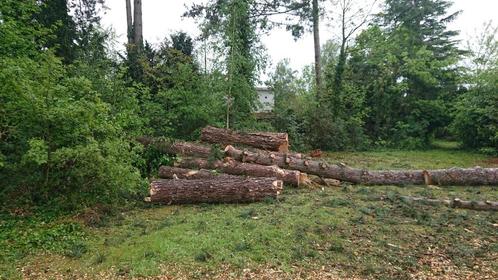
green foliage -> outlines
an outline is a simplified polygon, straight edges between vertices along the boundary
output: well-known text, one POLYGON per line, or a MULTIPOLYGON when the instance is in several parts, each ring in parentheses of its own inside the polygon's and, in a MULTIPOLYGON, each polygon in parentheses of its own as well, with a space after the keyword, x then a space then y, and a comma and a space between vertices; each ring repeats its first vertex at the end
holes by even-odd
POLYGON ((37 216, 26 218, 16 218, 6 214, 1 214, 2 220, 0 231, 0 253, 0 263, 21 259, 30 254, 40 252, 50 252, 63 254, 67 254, 71 252, 77 253, 75 249, 83 243, 86 236, 86 232, 80 224, 72 222, 66 222, 58 223, 53 221, 54 218, 37 216))
POLYGON ((49 30, 51 35, 47 38, 46 47, 54 49, 57 56, 62 58, 65 63, 71 63, 76 58, 76 54, 78 47, 76 43, 77 35, 75 22, 69 13, 68 0, 52 0, 50 1, 40 1, 40 11, 35 16, 38 22, 49 30))
POLYGON ((471 46, 471 53, 470 58, 471 62, 469 80, 469 90, 463 94, 456 102, 454 110, 454 116, 452 127, 454 131, 462 141, 464 146, 470 148, 481 148, 487 153, 494 154, 498 153, 498 55, 498 40, 495 35, 498 34, 498 28, 494 28, 489 24, 485 26, 484 32, 475 42, 477 46, 471 46))
POLYGON ((257 104, 257 96, 254 88, 257 78, 256 71, 263 68, 264 60, 261 46, 256 31, 260 18, 252 16, 257 3, 253 1, 236 0, 224 1, 213 0, 203 5, 194 5, 186 15, 197 18, 202 17, 201 29, 205 38, 212 37, 220 40, 217 45, 219 54, 225 60, 223 69, 227 79, 224 84, 223 91, 225 106, 225 118, 229 123, 230 127, 244 128, 254 123, 252 113, 257 104))
POLYGON ((0 45, 0 57, 17 57, 25 55, 25 56, 36 57, 39 53, 39 51, 43 45, 43 40, 48 34, 48 30, 44 28, 38 23, 32 19, 33 15, 39 11, 39 7, 36 5, 34 0, 26 1, 5 0, 0 3, 0 39, 2 43, 0 45))
POLYGON ((312 105, 313 98, 313 94, 309 93, 307 87, 309 81, 305 75, 298 77, 296 72, 289 67, 289 61, 285 60, 278 63, 273 74, 268 84, 274 95, 275 100, 274 117, 272 120, 272 125, 276 131, 288 132, 290 144, 293 150, 304 150, 309 143, 306 138, 306 118, 309 110, 312 105))
MULTIPOLYGON (((78 207, 98 201, 110 202, 141 190, 143 182, 138 171, 133 165, 137 160, 137 154, 130 141, 138 133, 141 122, 136 119, 139 112, 138 104, 123 83, 116 82, 114 74, 109 74, 109 69, 104 61, 91 65, 79 62, 77 67, 64 68, 60 59, 54 56, 50 50, 40 51, 33 55, 29 49, 35 49, 36 45, 28 46, 24 52, 19 52, 15 55, 0 53, 0 98, 2 117, 0 121, 2 165, 0 174, 1 188, 0 196, 2 203, 7 202, 7 198, 17 196, 20 204, 25 199, 31 203, 42 204, 56 201, 69 208, 78 207)), ((24 31, 19 34, 10 29, 11 42, 30 39, 34 43, 43 28, 6 16, 5 24, 1 24, 2 31, 8 30, 11 23, 24 31)), ((32 10, 27 4, 17 5, 2 2, 2 15, 7 15, 14 10, 21 8, 34 13, 36 5, 32 3, 32 10)))
POLYGON ((351 50, 352 83, 364 93, 368 114, 365 119, 366 132, 374 142, 407 147, 409 148, 427 146, 434 135, 448 125, 450 121, 448 104, 456 96, 459 70, 456 64, 462 52, 456 48, 453 38, 457 33, 446 29, 446 25, 455 18, 456 14, 445 16, 450 4, 446 1, 427 1, 415 6, 403 0, 387 1, 386 11, 380 17, 383 21, 381 26, 374 26, 364 31, 358 36, 356 45, 351 50))
POLYGON ((36 201, 40 202, 60 197, 68 201, 93 199, 110 201, 119 194, 137 190, 141 185, 140 175, 132 166, 134 153, 119 122, 114 117, 109 106, 93 88, 93 82, 83 77, 64 77, 64 72, 58 60, 49 55, 39 62, 28 59, 3 59, 1 63, 0 81, 3 85, 0 91, 5 116, 2 120, 2 127, 6 128, 5 139, 0 146, 6 162, 2 176, 2 184, 6 185, 4 191, 30 196, 36 201), (15 186, 25 185, 25 189, 16 190, 15 186), (30 170, 26 176, 19 176, 26 170, 30 170))

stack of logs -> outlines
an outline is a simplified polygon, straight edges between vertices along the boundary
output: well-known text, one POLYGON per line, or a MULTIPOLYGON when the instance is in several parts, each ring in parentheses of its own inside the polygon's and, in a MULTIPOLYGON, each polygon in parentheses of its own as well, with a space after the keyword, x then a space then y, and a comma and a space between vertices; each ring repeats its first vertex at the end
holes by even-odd
POLYGON ((498 185, 498 168, 457 168, 434 170, 399 170, 371 171, 349 167, 344 164, 331 164, 297 153, 290 152, 287 133, 245 133, 208 126, 201 131, 201 141, 208 144, 185 142, 171 142, 143 137, 137 140, 146 146, 152 145, 158 150, 165 153, 180 156, 174 167, 161 166, 159 172, 160 179, 152 182, 149 200, 153 202, 172 203, 235 202, 246 202, 259 201, 269 197, 276 198, 281 192, 284 184, 298 187, 316 184, 330 186, 339 186, 341 181, 354 184, 371 185, 498 185))

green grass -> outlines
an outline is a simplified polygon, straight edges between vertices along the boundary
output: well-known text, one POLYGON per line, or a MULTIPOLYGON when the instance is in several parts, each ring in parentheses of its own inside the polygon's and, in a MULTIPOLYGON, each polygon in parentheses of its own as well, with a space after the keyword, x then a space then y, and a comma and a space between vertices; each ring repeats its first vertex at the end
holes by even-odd
MULTIPOLYGON (((21 277, 20 268, 50 276, 63 274, 68 277, 88 274, 99 280, 99 273, 128 277, 161 275, 186 275, 190 278, 204 279, 228 269, 230 277, 241 276, 246 268, 255 269, 270 267, 291 275, 300 269, 317 271, 324 267, 336 271, 342 277, 354 276, 389 279, 407 279, 414 273, 429 273, 432 269, 426 258, 444 258, 444 267, 455 266, 456 270, 477 275, 490 275, 498 270, 491 256, 498 254, 498 232, 494 224, 498 223, 498 213, 471 211, 404 203, 397 198, 398 194, 431 197, 498 200, 498 187, 463 187, 429 188, 421 186, 398 187, 392 186, 347 186, 342 188, 318 189, 287 189, 278 201, 270 200, 255 204, 159 206, 145 205, 130 211, 115 213, 100 223, 86 226, 73 217, 62 217, 51 219, 34 216, 27 218, 2 217, 0 232, 0 278, 8 279, 21 277)), ((391 151, 360 153, 329 153, 331 161, 342 161, 352 166, 374 168, 439 168, 455 166, 490 166, 488 157, 449 149, 436 149, 422 152, 391 151)))

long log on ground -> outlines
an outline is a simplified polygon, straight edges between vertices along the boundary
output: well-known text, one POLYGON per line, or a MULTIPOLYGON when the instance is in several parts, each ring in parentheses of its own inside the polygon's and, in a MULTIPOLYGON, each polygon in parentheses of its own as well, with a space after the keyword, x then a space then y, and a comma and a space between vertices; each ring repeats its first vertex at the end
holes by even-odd
POLYGON ((283 182, 297 187, 306 185, 310 183, 307 174, 294 170, 285 170, 275 166, 269 166, 247 163, 243 163, 227 158, 223 161, 211 161, 195 158, 197 159, 183 159, 177 162, 176 166, 183 168, 206 169, 214 169, 227 174, 243 176, 260 177, 275 177, 283 182))
POLYGON ((416 202, 429 205, 443 205, 452 208, 457 208, 474 210, 481 211, 498 211, 498 202, 486 201, 471 201, 461 200, 457 198, 451 200, 447 199, 432 199, 420 197, 400 196, 400 200, 411 203, 416 202))
POLYGON ((330 164, 318 161, 305 159, 299 159, 288 157, 271 155, 268 153, 262 152, 256 153, 237 149, 230 145, 225 148, 225 155, 242 162, 246 162, 264 165, 276 165, 285 169, 298 170, 306 173, 356 184, 373 185, 498 185, 498 168, 456 168, 432 170, 387 170, 371 171, 349 167, 342 164, 330 164))
POLYGON ((217 172, 213 170, 209 170, 205 169, 195 170, 177 167, 165 166, 161 166, 158 173, 158 177, 162 179, 191 179, 189 180, 198 179, 214 179, 219 178, 228 179, 239 179, 240 176, 231 175, 217 172))
POLYGON ((241 144, 265 150, 276 151, 285 153, 289 151, 288 137, 287 133, 255 132, 251 133, 237 132, 231 130, 218 128, 210 126, 204 127, 201 132, 201 140, 210 143, 216 143, 224 145, 234 145, 241 144))
POLYGON ((146 201, 170 204, 199 203, 240 203, 260 201, 266 198, 277 198, 283 188, 283 182, 274 178, 230 178, 228 179, 218 178, 212 179, 182 180, 156 180, 151 182, 150 187, 150 196, 146 201))

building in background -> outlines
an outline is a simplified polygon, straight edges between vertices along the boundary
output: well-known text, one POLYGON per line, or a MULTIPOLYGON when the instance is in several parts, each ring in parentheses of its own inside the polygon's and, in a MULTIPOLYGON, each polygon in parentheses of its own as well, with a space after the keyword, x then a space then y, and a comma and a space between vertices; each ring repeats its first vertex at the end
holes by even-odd
POLYGON ((269 88, 265 87, 256 87, 256 91, 258 95, 258 102, 259 100, 258 108, 255 113, 260 114, 270 113, 273 111, 275 104, 274 95, 272 91, 269 88))

